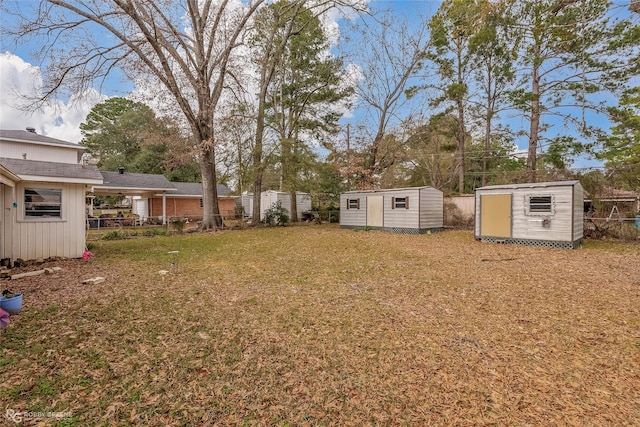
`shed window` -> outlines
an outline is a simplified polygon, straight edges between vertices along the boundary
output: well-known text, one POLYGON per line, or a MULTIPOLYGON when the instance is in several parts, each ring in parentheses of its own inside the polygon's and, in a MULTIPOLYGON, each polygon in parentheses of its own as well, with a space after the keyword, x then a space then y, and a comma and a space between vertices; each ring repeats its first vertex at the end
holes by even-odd
POLYGON ((24 218, 53 218, 62 219, 62 189, 38 188, 25 188, 24 193, 24 218))
POLYGON ((360 199, 358 198, 356 199, 347 199, 347 209, 360 209, 360 199))
POLYGON ((392 209, 409 209, 409 198, 407 197, 396 197, 392 198, 392 209))
POLYGON ((526 210, 528 215, 544 215, 553 214, 554 212, 553 196, 549 195, 527 195, 526 198, 526 210))

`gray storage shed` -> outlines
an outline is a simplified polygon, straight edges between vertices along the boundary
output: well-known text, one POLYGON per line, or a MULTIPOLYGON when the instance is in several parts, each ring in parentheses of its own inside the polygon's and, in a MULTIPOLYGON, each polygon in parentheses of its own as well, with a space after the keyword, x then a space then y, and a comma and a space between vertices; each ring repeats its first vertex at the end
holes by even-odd
POLYGON ((525 244, 537 246, 568 248, 576 248, 583 240, 583 189, 579 181, 558 181, 551 182, 487 186, 476 189, 475 198, 475 238, 480 241, 525 244))
POLYGON ((432 187, 421 187, 375 190, 353 191, 342 193, 340 197, 340 227, 362 229, 366 228, 400 233, 417 234, 424 233, 430 230, 439 230, 443 228, 443 193, 432 187))

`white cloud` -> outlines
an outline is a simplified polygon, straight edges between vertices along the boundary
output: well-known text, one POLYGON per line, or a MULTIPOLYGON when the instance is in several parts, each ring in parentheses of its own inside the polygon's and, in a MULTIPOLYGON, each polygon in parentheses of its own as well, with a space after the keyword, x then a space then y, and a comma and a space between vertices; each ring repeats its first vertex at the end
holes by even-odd
POLYGON ((55 100, 36 109, 28 108, 29 100, 41 96, 42 80, 40 69, 9 52, 0 53, 0 110, 0 128, 7 130, 24 129, 28 127, 34 127, 37 133, 77 144, 82 138, 79 126, 85 120, 87 115, 96 104, 105 100, 105 96, 94 90, 72 95, 66 102, 55 100))

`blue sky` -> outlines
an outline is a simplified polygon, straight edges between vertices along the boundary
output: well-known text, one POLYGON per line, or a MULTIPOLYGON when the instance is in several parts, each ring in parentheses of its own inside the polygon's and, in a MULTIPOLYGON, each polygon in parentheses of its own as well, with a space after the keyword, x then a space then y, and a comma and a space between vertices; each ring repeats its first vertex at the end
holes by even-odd
MULTIPOLYGON (((40 70, 32 54, 38 47, 37 41, 16 46, 9 43, 3 38, 0 42, 0 129, 23 129, 28 126, 33 126, 42 134, 77 143, 81 138, 79 127, 92 107, 106 96, 124 96, 135 88, 132 84, 124 81, 118 73, 110 77, 106 85, 101 90, 55 101, 39 110, 28 112, 21 111, 16 105, 20 95, 30 95, 37 92, 40 81, 40 70)), ((431 16, 440 5, 440 1, 397 1, 373 1, 369 3, 370 7, 382 9, 389 8, 400 14, 412 16, 424 15, 431 16)), ((599 166, 601 163, 581 158, 574 167, 599 166)), ((21 5, 28 7, 38 5, 37 0, 22 0, 21 5)), ((0 16, 0 25, 6 26, 10 17, 0 16)), ((345 121, 358 122, 358 115, 356 111, 351 119, 345 121)), ((512 117, 514 123, 520 122, 522 118, 512 117)), ((556 124, 559 131, 563 131, 561 124, 556 124)), ((520 148, 525 148, 520 141, 520 148)))

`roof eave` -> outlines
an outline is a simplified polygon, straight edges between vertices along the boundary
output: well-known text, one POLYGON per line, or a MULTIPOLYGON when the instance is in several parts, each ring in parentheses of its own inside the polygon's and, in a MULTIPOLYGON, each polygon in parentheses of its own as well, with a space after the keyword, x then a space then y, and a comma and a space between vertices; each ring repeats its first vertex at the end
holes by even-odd
POLYGON ((45 182, 68 183, 98 185, 102 183, 102 179, 80 178, 59 177, 51 176, 25 175, 18 175, 22 181, 39 182, 45 182))
POLYGON ((10 142, 14 142, 43 145, 50 146, 61 148, 65 148, 74 149, 80 151, 85 151, 86 147, 80 145, 76 145, 72 143, 65 144, 48 142, 42 141, 36 141, 24 139, 14 138, 3 137, 2 140, 10 142))

